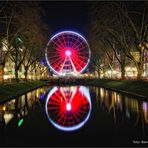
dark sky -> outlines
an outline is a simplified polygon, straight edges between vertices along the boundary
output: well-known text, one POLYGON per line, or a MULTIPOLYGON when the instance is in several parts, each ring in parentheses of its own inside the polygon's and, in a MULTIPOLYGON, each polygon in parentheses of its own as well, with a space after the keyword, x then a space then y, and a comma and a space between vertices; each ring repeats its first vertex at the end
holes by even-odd
POLYGON ((84 1, 86 2, 80 1, 82 2, 76 1, 72 1, 74 2, 68 1, 63 2, 65 1, 60 2, 56 1, 42 1, 44 2, 40 2, 40 6, 45 10, 45 18, 46 24, 47 22, 49 26, 52 30, 53 34, 59 31, 66 30, 71 30, 76 31, 80 33, 85 36, 86 34, 86 26, 88 22, 88 16, 90 8, 90 6, 89 2, 84 1))
MULTIPOLYGON (((65 30, 71 30, 79 32, 87 38, 87 34, 86 27, 90 20, 89 15, 90 14, 92 1, 45 1, 41 2, 40 0, 39 4, 43 9, 45 11, 45 15, 44 19, 51 29, 52 30, 52 34, 54 34, 60 31, 65 30)), ((143 4, 144 3, 132 1, 130 2, 127 1, 126 4, 130 9, 138 9, 141 7, 139 6, 143 4)), ((98 6, 100 4, 99 0, 98 2, 98 6)), ((107 3, 110 1, 106 2, 107 3)))

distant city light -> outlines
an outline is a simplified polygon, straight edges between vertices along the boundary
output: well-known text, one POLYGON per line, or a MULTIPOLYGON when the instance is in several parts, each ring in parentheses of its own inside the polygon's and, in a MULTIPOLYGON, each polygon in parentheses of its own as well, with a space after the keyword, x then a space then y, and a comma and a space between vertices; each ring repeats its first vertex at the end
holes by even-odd
POLYGON ((3 111, 6 111, 6 106, 3 106, 3 111))
POLYGON ((41 95, 40 93, 40 98, 41 100, 44 99, 45 94, 43 92, 41 95))

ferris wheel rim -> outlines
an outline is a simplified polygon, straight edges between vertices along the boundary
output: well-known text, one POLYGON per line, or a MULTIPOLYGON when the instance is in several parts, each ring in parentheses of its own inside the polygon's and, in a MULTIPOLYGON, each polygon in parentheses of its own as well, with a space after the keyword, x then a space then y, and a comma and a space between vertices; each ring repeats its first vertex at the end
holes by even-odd
MULTIPOLYGON (((45 55, 47 63, 47 64, 50 68, 55 74, 59 75, 59 72, 53 68, 49 61, 47 53, 48 51, 48 46, 52 43, 54 38, 58 38, 58 36, 64 33, 67 34, 65 33, 72 34, 73 34, 81 38, 82 40, 83 41, 84 41, 87 46, 88 54, 87 61, 84 67, 79 71, 78 70, 76 74, 80 74, 81 73, 85 70, 88 65, 90 61, 91 55, 91 51, 89 45, 87 41, 81 34, 74 31, 68 30, 64 30, 66 31, 62 31, 58 33, 56 33, 52 36, 47 45, 45 51, 45 55)), ((74 73, 75 74, 74 72, 69 73, 72 74, 74 73)))
POLYGON ((51 91, 48 93, 45 105, 46 116, 47 114, 48 119, 52 124, 54 127, 60 130, 68 132, 74 131, 80 129, 88 120, 90 116, 91 112, 91 110, 92 106, 90 97, 88 88, 84 87, 85 86, 80 86, 79 90, 82 94, 83 92, 90 106, 88 113, 85 119, 78 124, 73 126, 74 127, 65 127, 61 125, 58 124, 51 119, 48 112, 48 106, 47 108, 48 104, 48 103, 50 99, 50 98, 54 93, 54 92, 58 90, 59 88, 55 86, 56 87, 53 87, 51 91))

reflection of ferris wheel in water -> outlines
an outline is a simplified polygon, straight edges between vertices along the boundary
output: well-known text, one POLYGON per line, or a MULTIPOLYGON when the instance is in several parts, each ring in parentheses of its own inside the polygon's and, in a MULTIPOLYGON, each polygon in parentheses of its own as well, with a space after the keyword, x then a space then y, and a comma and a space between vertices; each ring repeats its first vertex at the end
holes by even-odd
POLYGON ((71 31, 63 31, 53 36, 48 43, 46 50, 46 58, 48 65, 55 73, 59 75, 72 74, 77 74, 83 72, 87 66, 89 62, 90 58, 90 51, 89 46, 85 38, 79 34, 75 32, 71 31))
POLYGON ((89 92, 87 88, 83 86, 77 87, 72 86, 70 87, 59 87, 61 88, 54 87, 49 93, 47 97, 46 103, 45 108, 46 106, 46 111, 49 121, 57 128, 64 131, 71 131, 76 130, 80 128, 86 123, 89 118, 91 110, 91 102, 89 92))

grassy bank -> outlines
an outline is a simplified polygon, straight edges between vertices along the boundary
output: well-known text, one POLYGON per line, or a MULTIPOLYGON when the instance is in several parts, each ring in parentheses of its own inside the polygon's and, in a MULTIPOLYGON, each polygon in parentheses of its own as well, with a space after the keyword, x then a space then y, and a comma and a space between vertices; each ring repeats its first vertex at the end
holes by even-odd
POLYGON ((13 98, 29 91, 44 85, 47 83, 43 81, 33 81, 31 82, 24 82, 9 84, 4 85, 0 85, 0 102, 3 102, 9 99, 13 98))
POLYGON ((116 80, 100 79, 94 79, 90 81, 88 81, 89 86, 90 85, 92 85, 108 88, 119 91, 129 93, 135 95, 139 95, 144 96, 148 98, 148 82, 142 81, 122 80, 116 80))
MULTIPOLYGON (((102 87, 109 89, 110 89, 121 92, 127 93, 132 95, 136 95, 143 96, 147 98, 148 98, 148 82, 142 81, 121 80, 117 80, 101 79, 90 79, 88 80, 76 80, 73 84, 70 80, 70 82, 65 84, 66 85, 70 84, 79 85, 88 85, 102 87)), ((46 82, 42 81, 32 81, 32 82, 14 83, 12 84, 0 85, 0 102, 3 102, 25 93, 41 86, 46 85, 46 82)), ((57 82, 56 83, 57 85, 57 82)))

